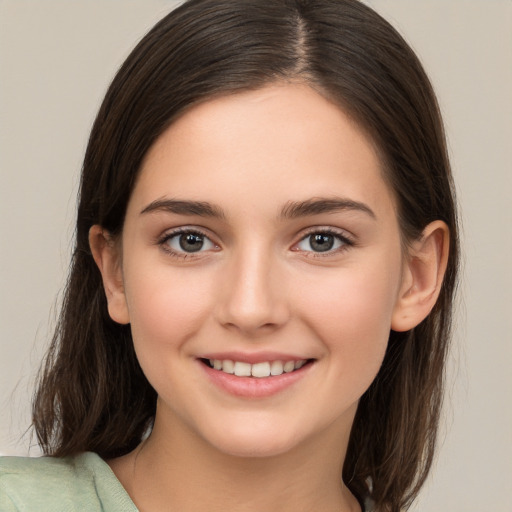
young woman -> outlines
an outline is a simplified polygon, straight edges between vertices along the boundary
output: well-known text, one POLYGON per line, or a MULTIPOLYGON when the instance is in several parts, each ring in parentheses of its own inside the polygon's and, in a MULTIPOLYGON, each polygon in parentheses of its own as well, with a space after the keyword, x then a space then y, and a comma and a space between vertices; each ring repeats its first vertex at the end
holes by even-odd
POLYGON ((112 82, 94 125, 84 161, 79 200, 75 251, 59 325, 44 366, 34 404, 34 427, 46 457, 38 459, 3 458, 0 464, 0 510, 211 511, 400 511, 412 503, 428 473, 434 453, 458 259, 456 211, 442 125, 433 90, 417 58, 391 25, 357 0, 189 0, 158 23, 136 47, 112 82))

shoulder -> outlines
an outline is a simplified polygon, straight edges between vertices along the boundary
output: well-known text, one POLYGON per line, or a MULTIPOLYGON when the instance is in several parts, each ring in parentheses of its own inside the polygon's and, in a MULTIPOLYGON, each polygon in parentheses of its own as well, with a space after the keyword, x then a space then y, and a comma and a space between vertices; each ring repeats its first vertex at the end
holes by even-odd
POLYGON ((0 457, 0 511, 5 512, 49 512, 100 512, 106 510, 114 512, 121 511, 136 512, 136 508, 129 498, 126 492, 108 466, 97 454, 87 452, 73 457, 59 458, 47 457, 35 458, 13 457, 0 457))

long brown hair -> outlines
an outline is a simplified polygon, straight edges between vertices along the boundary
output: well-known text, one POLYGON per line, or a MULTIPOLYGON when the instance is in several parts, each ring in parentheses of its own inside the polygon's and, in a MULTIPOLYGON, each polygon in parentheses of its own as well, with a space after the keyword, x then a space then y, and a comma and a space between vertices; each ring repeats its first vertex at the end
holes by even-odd
POLYGON ((417 327, 405 333, 391 332, 387 352, 378 376, 360 400, 343 469, 343 480, 356 495, 372 497, 377 511, 398 511, 410 505, 429 472, 433 457, 442 397, 444 363, 448 345, 458 262, 457 220, 454 193, 441 117, 432 87, 419 61, 402 37, 374 11, 356 0, 189 0, 160 21, 138 44, 114 78, 95 121, 84 160, 76 226, 76 242, 60 318, 40 378, 33 406, 33 424, 44 453, 61 457, 90 449, 106 459, 130 452, 151 428, 156 406, 156 394, 143 375, 135 355, 129 326, 118 325, 110 319, 100 275, 91 255, 87 237, 91 226, 98 223, 115 235, 122 231, 126 208, 140 165, 149 148, 175 118, 193 105, 217 95, 258 88, 277 80, 307 82, 334 101, 362 127, 378 147, 386 179, 395 194, 403 241, 413 241, 432 220, 445 220, 450 230, 450 259, 438 302, 428 317, 417 327))

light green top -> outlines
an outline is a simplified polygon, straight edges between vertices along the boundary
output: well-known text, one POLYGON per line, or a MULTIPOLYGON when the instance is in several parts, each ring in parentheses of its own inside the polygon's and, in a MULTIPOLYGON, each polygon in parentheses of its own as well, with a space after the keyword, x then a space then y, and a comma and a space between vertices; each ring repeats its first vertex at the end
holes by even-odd
POLYGON ((0 512, 138 512, 136 507, 125 490, 108 465, 95 453, 87 452, 73 457, 59 458, 42 457, 38 458, 12 457, 0 457, 0 512))
MULTIPOLYGON (((14 457, 0 457, 0 512, 139 512, 123 487, 110 468, 96 453, 87 452, 73 457, 59 458, 44 457, 38 458, 14 457)), ((371 512, 372 508, 368 502, 362 511, 371 512)))

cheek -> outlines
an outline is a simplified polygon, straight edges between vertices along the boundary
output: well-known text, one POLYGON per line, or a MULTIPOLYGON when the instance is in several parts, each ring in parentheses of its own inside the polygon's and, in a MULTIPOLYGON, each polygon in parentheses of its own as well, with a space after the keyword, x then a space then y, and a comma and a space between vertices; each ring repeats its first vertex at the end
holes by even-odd
POLYGON ((339 269, 329 277, 324 289, 317 280, 312 292, 303 296, 302 310, 308 313, 304 317, 310 329, 314 331, 322 343, 332 364, 333 378, 351 382, 355 400, 367 389, 379 370, 386 351, 391 324, 391 320, 399 285, 399 269, 387 266, 385 270, 375 267, 367 266, 363 269, 339 269))
POLYGON ((356 338, 365 337, 373 332, 389 331, 392 314, 398 292, 399 272, 387 267, 384 271, 372 270, 369 266, 365 268, 335 270, 331 273, 327 273, 321 280, 315 278, 309 283, 304 283, 304 287, 309 290, 307 294, 301 293, 304 311, 310 310, 311 321, 330 329, 332 333, 337 332, 353 332, 356 338))
POLYGON ((185 373, 190 356, 191 345, 189 341, 194 338, 204 321, 208 310, 208 284, 199 278, 194 279, 185 272, 178 272, 168 267, 159 268, 152 265, 152 271, 145 275, 135 271, 132 276, 127 275, 125 280, 130 285, 126 292, 133 341, 138 360, 146 377, 157 392, 171 400, 178 400, 180 395, 176 392, 181 381, 191 383, 191 377, 185 373))
POLYGON ((140 345, 164 348, 170 346, 178 348, 195 334, 207 313, 208 305, 208 282, 196 274, 191 280, 191 275, 186 272, 178 272, 170 267, 159 269, 153 266, 153 270, 145 275, 135 272, 133 276, 126 276, 126 280, 130 285, 126 292, 132 333, 136 347, 140 345))

